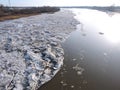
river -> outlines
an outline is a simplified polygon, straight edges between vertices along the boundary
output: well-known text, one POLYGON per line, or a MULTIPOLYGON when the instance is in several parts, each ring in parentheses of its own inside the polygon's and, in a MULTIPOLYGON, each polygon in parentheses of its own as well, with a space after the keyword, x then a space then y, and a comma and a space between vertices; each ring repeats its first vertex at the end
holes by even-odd
POLYGON ((57 74, 53 79, 41 87, 39 90, 120 90, 120 54, 120 26, 120 14, 116 13, 107 13, 95 10, 81 9, 70 9, 77 15, 74 17, 82 23, 77 26, 77 30, 71 33, 67 40, 62 44, 65 54, 64 64, 60 71, 57 74))

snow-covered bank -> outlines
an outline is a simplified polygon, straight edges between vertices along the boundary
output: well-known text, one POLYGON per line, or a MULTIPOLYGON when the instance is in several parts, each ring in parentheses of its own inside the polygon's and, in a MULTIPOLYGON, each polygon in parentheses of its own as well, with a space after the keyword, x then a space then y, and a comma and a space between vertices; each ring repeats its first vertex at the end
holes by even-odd
POLYGON ((66 10, 62 10, 53 14, 45 14, 28 17, 19 19, 0 22, 0 90, 35 90, 43 84, 51 79, 58 72, 60 68, 63 63, 64 56, 64 52, 60 44, 68 37, 69 33, 76 29, 76 25, 79 23, 74 19, 74 14, 71 12, 66 10))

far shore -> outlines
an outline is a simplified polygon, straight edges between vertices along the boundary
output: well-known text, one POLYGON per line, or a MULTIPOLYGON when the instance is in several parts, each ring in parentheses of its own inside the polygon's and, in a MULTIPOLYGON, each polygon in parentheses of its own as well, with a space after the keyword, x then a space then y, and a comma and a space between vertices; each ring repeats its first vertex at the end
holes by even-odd
POLYGON ((51 7, 47 6, 43 7, 8 7, 0 6, 0 21, 8 20, 17 19, 22 17, 26 17, 30 16, 37 15, 44 13, 52 13, 56 12, 60 10, 60 8, 77 8, 88 9, 99 10, 105 12, 115 12, 120 13, 120 7, 116 6, 118 7, 113 6, 107 7, 103 7, 91 6, 93 7, 89 6, 78 6, 64 7, 51 7))

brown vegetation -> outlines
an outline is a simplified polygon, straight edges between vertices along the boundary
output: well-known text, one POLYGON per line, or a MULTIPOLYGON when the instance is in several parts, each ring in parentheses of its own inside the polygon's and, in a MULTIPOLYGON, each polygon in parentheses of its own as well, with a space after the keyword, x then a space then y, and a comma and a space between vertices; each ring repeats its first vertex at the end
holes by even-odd
POLYGON ((23 17, 29 17, 27 16, 38 15, 36 14, 19 14, 15 15, 11 15, 5 16, 0 17, 0 21, 8 20, 15 19, 23 17))
POLYGON ((60 10, 60 8, 56 7, 47 7, 49 6, 45 7, 5 7, 1 5, 0 8, 0 21, 6 20, 19 18, 22 17, 34 15, 44 13, 53 13, 60 10))

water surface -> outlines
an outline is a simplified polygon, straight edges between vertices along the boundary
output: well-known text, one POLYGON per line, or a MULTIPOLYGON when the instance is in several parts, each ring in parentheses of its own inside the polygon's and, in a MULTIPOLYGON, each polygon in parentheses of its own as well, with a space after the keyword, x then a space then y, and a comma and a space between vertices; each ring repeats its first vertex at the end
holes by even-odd
POLYGON ((70 36, 62 46, 63 46, 65 53, 65 58, 63 67, 53 79, 41 87, 39 90, 120 90, 120 41, 120 24, 119 26, 120 20, 120 14, 108 15, 107 13, 94 10, 80 9, 72 9, 73 12, 76 13, 76 17, 81 23, 81 24, 77 26, 77 30, 71 33, 70 36))

